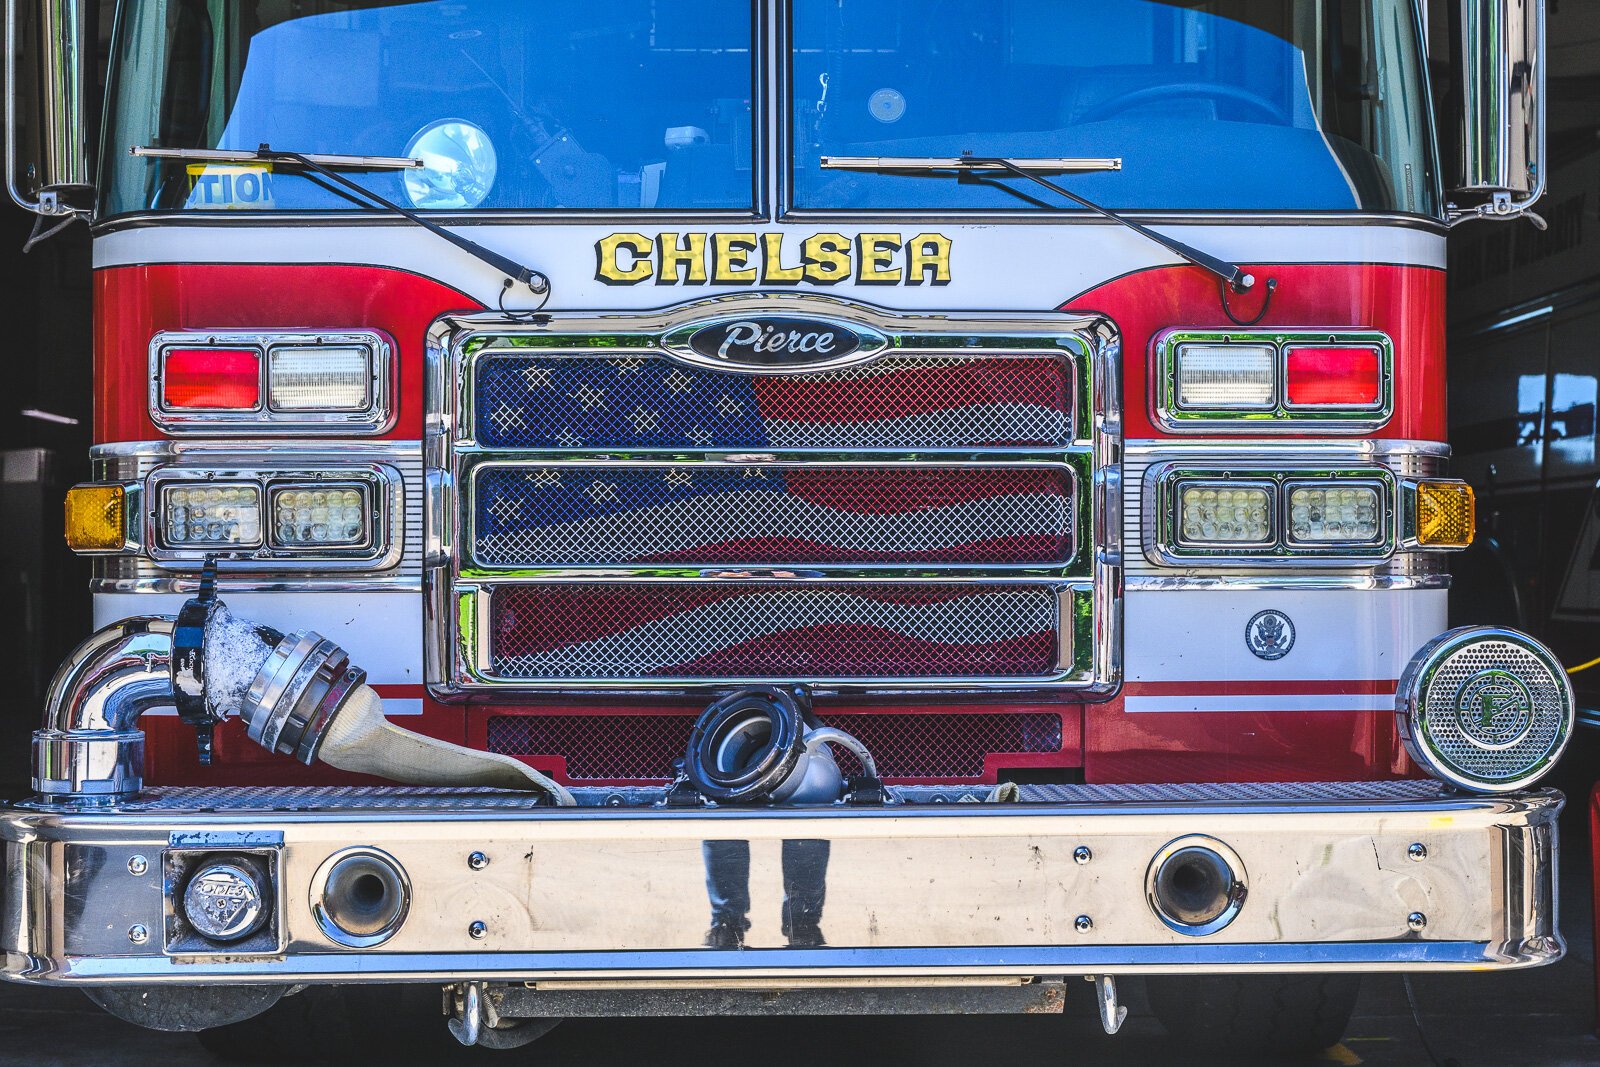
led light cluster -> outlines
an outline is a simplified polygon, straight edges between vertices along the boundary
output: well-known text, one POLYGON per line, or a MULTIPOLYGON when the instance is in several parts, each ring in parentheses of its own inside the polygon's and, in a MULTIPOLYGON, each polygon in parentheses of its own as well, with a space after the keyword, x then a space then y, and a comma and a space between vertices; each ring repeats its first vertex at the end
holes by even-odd
POLYGON ((1245 330, 1222 332, 1171 330, 1158 337, 1157 415, 1169 429, 1201 431, 1210 423, 1245 425, 1258 430, 1292 430, 1296 421, 1314 422, 1326 430, 1357 429, 1381 424, 1389 413, 1392 389, 1392 344, 1384 333, 1356 330, 1245 330))
POLYGON ((373 471, 223 470, 204 472, 174 469, 157 470, 151 477, 153 533, 152 552, 158 559, 195 559, 215 551, 239 560, 268 561, 278 557, 350 562, 379 556, 387 546, 384 523, 398 502, 390 497, 397 478, 388 467, 373 471))
POLYGON ((1150 502, 1157 515, 1160 534, 1151 549, 1155 560, 1172 564, 1197 559, 1266 565, 1293 560, 1371 559, 1385 557, 1395 546, 1396 485, 1389 473, 1379 468, 1343 471, 1298 469, 1198 470, 1181 468, 1174 464, 1151 469, 1155 495, 1150 502))
POLYGON ((1373 486, 1295 486, 1289 493, 1289 535, 1291 542, 1320 544, 1337 543, 1365 545, 1377 541, 1381 535, 1381 508, 1377 490, 1373 486))
POLYGON ((272 512, 275 543, 283 547, 348 546, 366 542, 370 512, 365 486, 324 487, 320 486, 284 486, 272 490, 272 512))
POLYGON ((1271 517, 1272 503, 1270 490, 1266 487, 1236 487, 1189 484, 1180 487, 1180 538, 1185 543, 1262 544, 1271 543, 1273 533, 1271 517))
POLYGON ((251 484, 198 484, 191 487, 171 486, 164 489, 161 495, 162 538, 165 544, 174 547, 232 546, 247 547, 261 544, 260 505, 260 488, 251 484))

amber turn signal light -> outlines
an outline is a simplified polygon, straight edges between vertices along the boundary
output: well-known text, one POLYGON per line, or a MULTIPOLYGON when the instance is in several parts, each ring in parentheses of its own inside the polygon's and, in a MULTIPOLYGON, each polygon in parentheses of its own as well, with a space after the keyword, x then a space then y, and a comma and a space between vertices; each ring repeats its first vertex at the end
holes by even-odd
POLYGON ((1471 544, 1475 535, 1475 492, 1466 482, 1450 480, 1418 481, 1415 485, 1412 502, 1413 540, 1418 547, 1441 549, 1463 549, 1471 544))
POLYGON ((65 499, 65 540, 74 552, 112 552, 122 550, 126 542, 127 494, 123 485, 81 484, 68 489, 65 499))

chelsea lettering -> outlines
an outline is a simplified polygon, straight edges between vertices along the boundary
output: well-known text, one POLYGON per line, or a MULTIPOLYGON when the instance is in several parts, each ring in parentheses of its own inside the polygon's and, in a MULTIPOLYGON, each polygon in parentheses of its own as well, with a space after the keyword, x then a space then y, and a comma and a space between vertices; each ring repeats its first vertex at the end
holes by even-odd
POLYGON ((908 238, 894 232, 864 232, 851 237, 834 231, 800 237, 783 232, 763 232, 662 232, 652 236, 636 232, 612 233, 596 242, 596 279, 608 285, 629 286, 648 282, 659 286, 778 286, 819 285, 940 286, 950 284, 952 239, 938 233, 920 233, 908 238))

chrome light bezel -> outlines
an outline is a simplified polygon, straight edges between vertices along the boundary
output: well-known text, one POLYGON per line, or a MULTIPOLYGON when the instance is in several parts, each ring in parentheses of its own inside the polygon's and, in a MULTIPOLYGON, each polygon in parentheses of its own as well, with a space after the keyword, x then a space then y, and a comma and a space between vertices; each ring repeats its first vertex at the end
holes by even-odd
POLYGON ((157 468, 146 479, 145 499, 150 502, 143 515, 147 556, 158 565, 169 570, 196 570, 209 555, 227 562, 229 571, 296 570, 316 571, 381 570, 397 565, 403 549, 403 489, 400 474, 387 464, 355 464, 304 468, 232 465, 226 468, 171 465, 157 468), (178 485, 187 486, 214 484, 249 483, 259 487, 263 507, 261 543, 249 546, 169 546, 163 535, 160 507, 164 489, 178 485), (312 549, 286 548, 275 543, 269 529, 271 491, 290 486, 320 486, 344 488, 354 485, 364 486, 370 506, 367 534, 360 545, 312 549))
MULTIPOLYGON (((1576 719, 1576 702, 1570 680, 1558 658, 1543 643, 1518 631, 1496 627, 1470 626, 1448 630, 1423 646, 1410 660, 1400 680, 1396 695, 1396 718, 1398 731, 1411 759, 1436 779, 1467 792, 1490 794, 1514 792, 1533 785, 1553 768, 1570 742, 1576 719), (1441 751, 1428 717, 1428 691, 1446 662, 1472 644, 1503 643, 1525 651, 1548 674, 1557 698, 1555 731, 1549 746, 1515 776, 1493 778, 1474 774, 1441 751)), ((1484 753, 1507 751, 1511 744, 1485 745, 1469 737, 1484 753)), ((1538 708, 1529 708, 1530 730, 1538 708)), ((1459 691, 1455 702, 1458 716, 1461 712, 1459 691)), ((1500 673, 1516 674, 1499 667, 1500 673)))
POLYGON ((149 412, 154 425, 173 435, 256 436, 277 434, 371 436, 385 432, 394 425, 394 343, 386 334, 375 330, 339 331, 215 331, 162 331, 152 338, 149 350, 149 412), (274 351, 315 346, 365 349, 368 353, 369 381, 366 406, 353 410, 281 410, 273 407, 270 391, 270 365, 274 351), (248 349, 258 354, 259 392, 256 406, 246 409, 179 410, 166 407, 162 393, 166 354, 175 349, 211 348, 248 349))
POLYGON ((1201 564, 1228 567, 1286 567, 1375 566, 1390 558, 1397 549, 1397 477, 1385 467, 1320 467, 1296 465, 1278 468, 1234 468, 1198 467, 1184 460, 1155 463, 1146 471, 1143 502, 1144 514, 1154 520, 1146 526, 1145 557, 1158 566, 1187 567, 1201 564), (1228 543, 1193 544, 1181 541, 1178 487, 1197 483, 1216 487, 1272 485, 1274 538, 1271 542, 1239 546, 1228 543), (1381 536, 1370 542, 1292 542, 1289 536, 1288 493, 1290 486, 1361 485, 1378 490, 1381 536))
POLYGON ((1298 327, 1286 329, 1257 329, 1209 330, 1174 328, 1159 333, 1153 340, 1152 403, 1155 424, 1171 433, 1196 434, 1227 431, 1272 434, 1314 432, 1333 434, 1369 432, 1386 424, 1394 414, 1394 344, 1386 332, 1364 329, 1298 327), (1178 351, 1185 344, 1270 346, 1275 350, 1273 403, 1268 407, 1183 408, 1179 404, 1177 370, 1178 351), (1338 405, 1288 405, 1286 390, 1288 348, 1300 346, 1330 348, 1376 348, 1379 353, 1380 401, 1377 406, 1357 407, 1338 405))

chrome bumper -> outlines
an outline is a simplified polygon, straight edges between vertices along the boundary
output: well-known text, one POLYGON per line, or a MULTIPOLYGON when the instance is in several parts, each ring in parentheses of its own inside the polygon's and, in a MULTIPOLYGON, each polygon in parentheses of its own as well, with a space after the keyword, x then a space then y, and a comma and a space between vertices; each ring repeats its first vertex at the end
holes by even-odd
POLYGON ((1509 969, 1554 961, 1565 951, 1556 926, 1557 792, 1487 797, 1445 795, 1431 782, 1251 786, 1025 787, 1020 804, 967 804, 975 790, 902 789, 907 802, 888 808, 721 810, 634 807, 649 791, 583 790, 583 808, 537 808, 519 795, 472 790, 352 789, 155 790, 115 810, 11 808, 0 813, 5 852, 4 977, 54 983, 652 980, 858 980, 873 977, 1018 976, 1228 971, 1509 969), (174 942, 174 857, 234 849, 269 855, 277 878, 270 942, 246 952, 177 952, 174 942), (1235 922, 1210 936, 1186 936, 1163 925, 1145 899, 1150 860, 1170 840, 1196 832, 1227 842, 1248 871, 1248 897, 1235 922), (382 849, 406 869, 412 895, 406 922, 381 948, 344 949, 325 935, 312 910, 312 880, 331 853, 358 844, 382 849), (751 923, 742 949, 707 949, 708 883, 751 923), (784 894, 820 909, 825 947, 786 947, 784 894))

